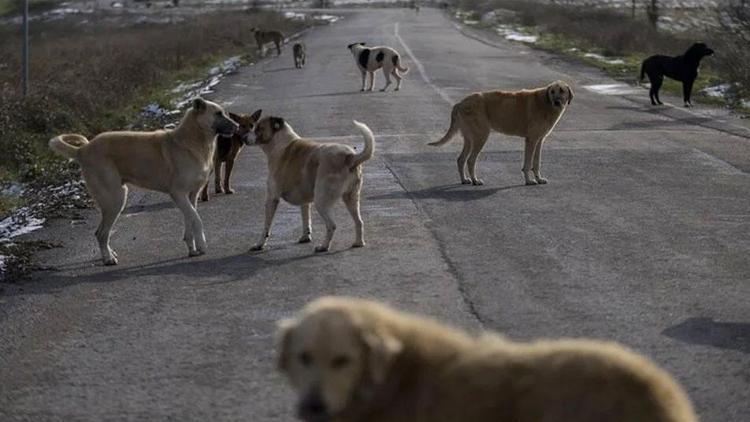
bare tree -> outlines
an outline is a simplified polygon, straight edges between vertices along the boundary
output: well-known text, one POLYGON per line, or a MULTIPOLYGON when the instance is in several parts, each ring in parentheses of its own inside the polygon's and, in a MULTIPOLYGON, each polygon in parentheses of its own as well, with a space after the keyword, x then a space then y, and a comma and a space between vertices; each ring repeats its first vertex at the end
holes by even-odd
POLYGON ((646 5, 646 9, 647 17, 651 25, 655 28, 657 28, 659 18, 660 14, 660 9, 658 0, 647 0, 646 5))

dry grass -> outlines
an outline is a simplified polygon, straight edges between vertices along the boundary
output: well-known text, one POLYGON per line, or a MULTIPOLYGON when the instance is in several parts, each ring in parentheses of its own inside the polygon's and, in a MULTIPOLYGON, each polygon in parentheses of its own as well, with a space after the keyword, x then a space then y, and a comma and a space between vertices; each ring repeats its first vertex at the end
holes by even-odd
POLYGON ((112 24, 71 25, 62 21, 34 24, 31 38, 30 95, 27 99, 21 96, 18 78, 20 68, 18 31, 14 28, 0 29, 0 37, 5 40, 0 46, 0 56, 5 63, 0 64, 0 149, 3 153, 0 159, 0 178, 16 178, 26 182, 57 177, 53 167, 63 165, 57 161, 50 161, 46 146, 47 139, 60 132, 75 131, 90 135, 106 130, 124 127, 146 102, 164 100, 163 91, 180 78, 192 76, 220 58, 240 54, 254 54, 256 49, 250 28, 255 25, 270 28, 278 28, 288 33, 294 32, 306 24, 286 20, 279 14, 268 12, 236 12, 199 15, 175 24, 136 25, 125 27, 112 24))

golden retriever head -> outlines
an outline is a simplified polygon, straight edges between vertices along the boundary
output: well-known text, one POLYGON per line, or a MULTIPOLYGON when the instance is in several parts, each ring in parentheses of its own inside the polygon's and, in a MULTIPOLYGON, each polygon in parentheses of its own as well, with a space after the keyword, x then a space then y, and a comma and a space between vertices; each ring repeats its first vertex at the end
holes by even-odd
POLYGON ((190 109, 187 116, 192 116, 197 124, 204 132, 218 135, 231 136, 238 129, 238 124, 231 119, 221 106, 213 102, 205 100, 201 98, 197 98, 193 101, 191 111, 190 109))
POLYGON ((239 126, 235 133, 243 143, 247 144, 250 143, 250 134, 254 129, 260 118, 262 111, 259 109, 251 115, 245 114, 241 114, 229 113, 230 118, 239 124, 239 126))
POLYGON ((562 81, 555 81, 546 88, 546 96, 549 103, 555 107, 563 107, 571 103, 573 96, 573 92, 569 85, 562 81))
POLYGON ((280 370, 285 374, 298 394, 297 412, 300 419, 310 422, 327 422, 366 403, 377 387, 385 381, 392 363, 402 350, 403 344, 396 338, 379 329, 358 310, 355 302, 348 302, 344 299, 323 298, 311 303, 298 318, 280 323, 280 347, 278 361, 280 370))

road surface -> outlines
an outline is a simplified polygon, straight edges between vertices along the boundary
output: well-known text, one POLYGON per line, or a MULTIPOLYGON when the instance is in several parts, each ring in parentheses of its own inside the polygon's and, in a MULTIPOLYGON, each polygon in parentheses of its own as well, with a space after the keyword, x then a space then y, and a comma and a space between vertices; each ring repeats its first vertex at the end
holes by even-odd
MULTIPOLYGON (((281 205, 267 253, 247 253, 261 231, 266 166, 260 149, 245 148, 233 178, 237 195, 216 197, 200 207, 211 249, 206 256, 187 260, 182 239, 182 218, 163 194, 135 193, 116 227, 113 243, 122 263, 116 268, 100 266, 93 235, 98 215, 92 210, 83 221, 58 220, 36 237, 62 242, 63 247, 40 253, 41 264, 53 268, 20 285, 6 286, 0 305, 0 421, 208 420, 292 421, 294 397, 274 368, 274 323, 320 295, 331 294, 372 297, 470 329, 496 329, 516 339, 569 336, 614 339, 646 354, 673 373, 686 387, 704 422, 750 421, 750 137, 750 133, 719 112, 652 108, 643 89, 614 93, 599 86, 616 83, 593 69, 514 44, 458 29, 438 11, 425 9, 418 15, 409 10, 364 10, 346 13, 344 21, 307 33, 308 63, 304 70, 294 70, 290 50, 225 80, 213 97, 233 110, 283 116, 301 135, 362 146, 351 119, 367 122, 377 135, 376 157, 366 164, 362 206, 368 247, 352 250, 353 226, 343 206, 337 208, 338 229, 331 254, 313 255, 311 246, 294 243, 301 231, 298 209, 281 205), (577 96, 547 144, 542 164, 549 186, 522 187, 522 140, 498 135, 492 136, 478 165, 485 187, 460 186, 455 167, 461 137, 440 149, 425 145, 445 133, 452 103, 476 89, 536 87, 558 78, 572 82, 577 96), (346 45, 358 41, 396 46, 411 69, 400 92, 359 94, 359 76, 346 45)), ((313 230, 318 237, 324 228, 316 215, 313 230)))

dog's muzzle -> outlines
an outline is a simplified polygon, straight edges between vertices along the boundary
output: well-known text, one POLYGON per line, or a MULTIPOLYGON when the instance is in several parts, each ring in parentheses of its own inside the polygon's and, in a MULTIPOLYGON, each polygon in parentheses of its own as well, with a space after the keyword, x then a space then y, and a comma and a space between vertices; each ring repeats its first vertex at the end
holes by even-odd
POLYGON ((306 422, 327 422, 331 420, 331 416, 325 403, 320 395, 315 393, 312 393, 302 398, 298 404, 297 409, 298 417, 306 422))
POLYGON ((253 145, 257 144, 257 138, 254 132, 255 131, 250 131, 248 132, 242 136, 242 140, 244 144, 249 145, 253 145))
POLYGON ((558 107, 562 107, 563 103, 561 100, 554 100, 553 102, 554 106, 558 107))

